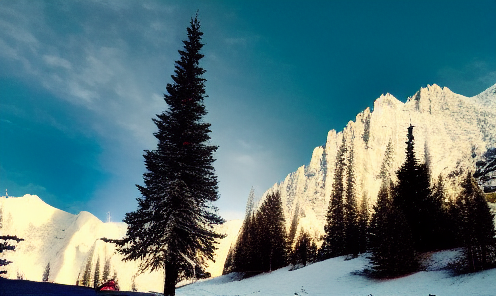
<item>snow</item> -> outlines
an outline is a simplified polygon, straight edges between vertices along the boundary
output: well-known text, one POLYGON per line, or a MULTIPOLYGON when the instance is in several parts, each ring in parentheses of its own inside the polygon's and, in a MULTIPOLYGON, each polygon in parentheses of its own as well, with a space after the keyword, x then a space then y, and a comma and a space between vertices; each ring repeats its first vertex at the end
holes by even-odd
POLYGON ((441 87, 434 84, 421 89, 404 103, 400 101, 390 94, 381 95, 374 103, 373 112, 368 108, 356 116, 355 121, 350 121, 343 131, 337 132, 333 130, 328 132, 325 145, 315 148, 308 165, 302 166, 265 192, 261 198, 276 190, 280 190, 288 229, 297 205, 299 206, 299 229, 304 228, 315 238, 322 236, 334 175, 336 154, 344 136, 348 149, 353 144, 357 195, 358 203, 362 197, 368 198, 370 207, 375 201, 380 185, 378 176, 388 142, 392 140, 393 148, 391 175, 401 166, 405 158, 405 145, 407 128, 410 124, 414 125, 415 147, 416 157, 424 162, 427 152, 430 157, 433 180, 440 174, 445 178, 445 185, 449 197, 455 197, 459 191, 460 171, 475 170, 475 164, 488 149, 496 147, 496 84, 482 93, 471 98, 456 94, 446 87, 441 87))
MULTIPOLYGON (((40 281, 46 266, 50 261, 50 275, 49 280, 59 284, 74 285, 78 278, 82 278, 87 260, 93 249, 94 253, 92 258, 93 272, 98 258, 100 256, 100 272, 102 272, 106 258, 110 258, 111 266, 110 276, 116 272, 120 287, 124 290, 130 290, 134 276, 138 291, 163 291, 163 271, 158 271, 137 275, 138 262, 122 262, 122 255, 115 253, 115 246, 99 239, 103 237, 114 239, 122 238, 126 234, 127 225, 123 223, 110 222, 104 223, 90 213, 83 211, 75 215, 57 209, 43 202, 38 196, 26 195, 22 197, 0 197, 0 207, 2 211, 3 226, 0 233, 15 235, 25 240, 16 245, 16 251, 2 254, 13 263, 6 266, 7 278, 14 279, 20 274, 25 280, 40 281)), ((236 237, 242 221, 236 220, 225 223, 217 228, 219 232, 227 234, 226 238, 220 241, 215 257, 216 262, 210 262, 207 271, 216 276, 221 274, 227 253, 232 242, 236 237)))
MULTIPOLYGON (((176 290, 176 296, 210 296, 215 295, 230 296, 253 295, 276 296, 310 295, 363 296, 369 295, 378 296, 395 295, 402 296, 437 295, 464 296, 471 295, 484 296, 495 295, 496 287, 496 269, 487 270, 479 273, 460 275, 454 275, 446 268, 450 262, 455 261, 461 250, 448 250, 430 254, 424 260, 425 270, 395 279, 377 280, 368 278, 360 274, 368 265, 367 255, 362 255, 355 259, 347 260, 343 256, 316 263, 291 271, 289 267, 243 279, 236 273, 201 281, 181 287, 176 290)), ((1 295, 53 295, 96 295, 94 290, 86 288, 25 281, 9 280, 0 280, 1 295)), ((137 293, 125 293, 125 295, 146 295, 137 293)))
POLYGON ((371 295, 375 296, 392 295, 438 295, 448 295, 452 296, 461 295, 495 295, 496 287, 496 269, 489 270, 473 274, 454 276, 445 268, 448 263, 454 260, 460 252, 456 250, 450 250, 432 254, 431 258, 426 259, 426 270, 395 279, 383 280, 370 279, 358 273, 367 267, 368 261, 364 254, 355 259, 347 260, 343 257, 334 258, 292 271, 288 267, 242 280, 235 273, 208 280, 183 287, 177 290, 176 296, 209 295, 258 295, 273 296, 306 295, 337 295, 341 296, 352 295, 371 295))

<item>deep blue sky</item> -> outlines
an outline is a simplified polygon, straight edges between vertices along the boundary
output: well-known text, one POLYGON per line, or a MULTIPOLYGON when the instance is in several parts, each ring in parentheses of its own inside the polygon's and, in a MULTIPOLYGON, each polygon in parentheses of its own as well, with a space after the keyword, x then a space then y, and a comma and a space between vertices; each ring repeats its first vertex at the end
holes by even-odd
POLYGON ((208 115, 205 120, 212 123, 212 143, 220 146, 215 165, 219 180, 221 198, 217 205, 225 218, 242 217, 247 196, 252 185, 258 195, 299 167, 309 162, 313 148, 323 144, 330 129, 339 130, 382 94, 388 92, 404 101, 421 87, 435 83, 467 96, 474 96, 496 83, 496 1, 196 1, 19 1, 3 0, 0 6, 0 189, 9 189, 9 195, 37 194, 49 204, 72 213, 87 210, 104 220, 109 210, 115 222, 121 220, 125 213, 135 209, 138 193, 134 184, 141 183, 144 170, 143 149, 155 149, 153 116, 167 108, 162 98, 184 38, 189 21, 198 9, 205 41, 202 64, 205 70, 208 115))

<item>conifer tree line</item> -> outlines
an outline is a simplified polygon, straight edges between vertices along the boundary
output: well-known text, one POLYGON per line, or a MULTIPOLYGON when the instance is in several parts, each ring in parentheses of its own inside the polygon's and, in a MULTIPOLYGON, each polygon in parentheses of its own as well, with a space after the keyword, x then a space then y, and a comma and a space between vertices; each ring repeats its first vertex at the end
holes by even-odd
MULTIPOLYGON (((78 285, 95 288, 99 287, 102 284, 112 279, 116 282, 118 281, 117 276, 117 272, 114 268, 114 273, 115 274, 111 275, 111 264, 110 257, 105 256, 105 260, 103 264, 103 271, 101 271, 101 266, 100 255, 96 255, 96 260, 94 263, 95 249, 95 244, 90 250, 87 258, 82 268, 82 278, 80 278, 81 272, 77 280, 76 285, 78 285)), ((50 270, 50 263, 48 263, 43 276, 43 281, 48 281, 50 270)))
POLYGON ((295 266, 339 256, 355 257, 366 252, 371 266, 365 272, 371 276, 381 278, 398 276, 417 271, 421 267, 420 257, 422 253, 452 248, 462 248, 462 257, 454 269, 459 272, 473 272, 496 266, 496 244, 493 217, 483 193, 478 186, 471 172, 466 172, 459 195, 453 199, 447 199, 443 178, 439 175, 435 181, 431 176, 428 154, 425 163, 419 162, 415 154, 413 128, 411 124, 407 130, 407 137, 404 163, 395 173, 395 182, 392 176, 392 161, 394 150, 391 140, 387 145, 378 178, 381 182, 376 204, 369 210, 366 191, 362 195, 362 199, 357 201, 357 189, 354 171, 354 154, 353 145, 347 145, 344 136, 336 156, 335 171, 322 244, 319 250, 309 235, 302 229, 297 237, 299 205, 295 206, 294 213, 288 231, 285 230, 284 216, 279 191, 268 194, 259 208, 254 212, 253 189, 248 199, 246 215, 237 240, 230 250, 224 268, 224 273, 233 272, 256 273, 268 271, 290 264, 295 266))
POLYGON ((463 257, 459 266, 461 271, 477 271, 493 266, 496 260, 493 218, 482 191, 478 187, 471 173, 467 173, 462 185, 463 190, 454 202, 446 199, 443 178, 439 176, 436 183, 432 184, 427 154, 425 163, 420 163, 415 156, 413 126, 409 125, 407 135, 405 161, 396 173, 396 183, 392 182, 391 168, 393 149, 391 142, 387 145, 379 176, 381 185, 371 218, 369 220, 365 196, 357 210, 353 177, 353 146, 346 152, 346 141, 344 137, 337 154, 335 173, 322 246, 319 252, 319 260, 345 255, 355 257, 358 253, 368 252, 371 266, 370 274, 377 277, 393 277, 418 270, 420 264, 418 255, 427 252, 459 247, 463 247, 463 257))
MULTIPOLYGON (((296 228, 293 226, 287 231, 280 193, 278 191, 267 194, 259 208, 254 212, 254 207, 253 203, 254 197, 253 188, 249 196, 245 217, 236 242, 230 249, 225 263, 223 273, 226 274, 230 272, 241 272, 248 276, 259 273, 271 271, 286 266, 291 262, 295 265, 299 263, 305 265, 308 263, 316 260, 317 247, 315 243, 307 233, 302 231, 295 243, 294 241, 296 228)), ((292 225, 297 224, 297 218, 292 218, 292 225)), ((297 209, 294 214, 297 217, 297 209)))
POLYGON ((326 217, 326 223, 324 227, 323 243, 318 253, 319 260, 323 260, 334 257, 345 255, 355 257, 367 250, 367 241, 369 212, 365 193, 359 205, 358 206, 356 182, 354 172, 354 150, 351 144, 348 149, 344 135, 336 156, 335 171, 330 201, 326 217))

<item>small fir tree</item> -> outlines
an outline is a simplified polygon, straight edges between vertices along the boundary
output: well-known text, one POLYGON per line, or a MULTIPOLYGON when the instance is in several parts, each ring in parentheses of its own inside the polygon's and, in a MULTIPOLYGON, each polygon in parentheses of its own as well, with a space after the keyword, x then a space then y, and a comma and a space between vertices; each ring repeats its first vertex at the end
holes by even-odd
POLYGON ((93 287, 96 288, 100 285, 100 256, 98 256, 97 259, 95 267, 95 269, 93 281, 93 287))
POLYGON ((326 147, 324 144, 323 149, 323 151, 322 156, 320 160, 320 169, 322 173, 322 177, 321 188, 325 190, 325 186, 327 177, 327 156, 326 147))
POLYGON ((102 277, 102 280, 104 283, 108 281, 109 279, 111 266, 110 262, 110 258, 107 258, 105 261, 102 277))
POLYGON ((18 270, 17 273, 17 280, 24 280, 25 278, 25 276, 23 272, 18 270))
POLYGON ((394 148, 391 139, 390 139, 386 147, 384 154, 383 162, 382 162, 380 171, 378 177, 385 182, 389 183, 391 179, 391 173, 393 160, 394 148))
POLYGON ((295 207, 295 208, 292 221, 290 227, 288 235, 288 244, 289 248, 292 248, 295 239, 296 233, 298 229, 299 215, 299 207, 298 203, 295 207))
POLYGON ((43 282, 47 282, 49 281, 50 273, 50 262, 48 262, 46 266, 43 274, 42 279, 43 282))
POLYGON ((95 244, 89 252, 84 269, 83 277, 82 282, 81 281, 82 286, 89 287, 93 284, 92 279, 91 273, 92 271, 92 262, 95 248, 95 244))

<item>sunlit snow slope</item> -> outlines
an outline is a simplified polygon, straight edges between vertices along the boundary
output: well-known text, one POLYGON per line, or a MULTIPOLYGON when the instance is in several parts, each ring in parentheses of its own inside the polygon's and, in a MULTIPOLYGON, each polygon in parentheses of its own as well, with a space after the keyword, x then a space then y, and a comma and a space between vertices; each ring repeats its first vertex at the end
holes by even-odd
POLYGON ((286 296, 364 296, 368 295, 379 296, 421 296, 434 295, 465 296, 469 295, 486 296, 494 296, 496 289, 496 269, 487 270, 482 272, 457 276, 452 275, 446 268, 449 263, 454 261, 459 254, 458 250, 450 250, 435 253, 424 261, 425 270, 410 275, 388 280, 374 280, 358 274, 369 264, 365 254, 351 260, 345 260, 344 256, 330 259, 320 262, 292 271, 288 267, 240 280, 238 275, 232 274, 182 287, 176 291, 176 296, 206 296, 217 295, 230 296, 243 295, 286 296))
MULTIPOLYGON (((55 208, 45 203, 38 196, 26 195, 22 197, 0 197, 0 206, 3 226, 0 230, 0 234, 16 235, 25 240, 17 244, 16 252, 4 252, 4 256, 13 263, 7 266, 7 278, 16 278, 20 276, 28 280, 41 281, 46 266, 50 262, 50 281, 65 284, 76 284, 77 278, 82 279, 87 260, 91 255, 92 261, 92 276, 99 256, 100 259, 100 274, 103 270, 105 260, 109 259, 111 263, 111 276, 116 272, 120 287, 128 291, 131 287, 132 279, 136 274, 138 262, 122 262, 122 256, 115 253, 114 244, 105 243, 98 239, 104 237, 118 239, 124 236, 127 228, 126 224, 113 222, 104 223, 90 213, 84 211, 74 215, 55 208)), ((216 256, 216 263, 210 263, 207 270, 214 276, 220 275, 231 240, 237 235, 241 221, 232 221, 218 227, 219 232, 227 234, 226 238, 221 241, 216 256)), ((154 272, 138 275, 135 279, 138 290, 147 291, 163 291, 163 272, 154 272)))
MULTIPOLYGON (((353 148, 356 189, 358 204, 364 196, 368 199, 370 204, 374 203, 380 186, 379 173, 387 144, 391 140, 394 150, 390 172, 394 178, 394 173, 404 161, 405 155, 407 127, 411 124, 415 126, 414 131, 416 156, 421 161, 428 159, 432 172, 432 177, 437 180, 437 175, 442 175, 451 196, 456 196, 459 189, 459 182, 463 172, 468 170, 475 171, 477 162, 491 149, 496 147, 496 84, 475 97, 466 97, 454 93, 446 87, 442 88, 434 84, 421 89, 404 103, 389 94, 380 96, 374 103, 373 111, 368 108, 357 115, 355 121, 350 121, 342 132, 329 131, 325 144, 315 148, 309 164, 301 167, 268 190, 262 198, 268 193, 277 190, 281 192, 288 228, 298 207, 299 227, 305 229, 316 238, 322 234, 334 177, 336 154, 344 136, 348 152, 353 148)), ((485 186, 496 185, 496 173, 493 173, 492 184, 480 184, 485 186)))

